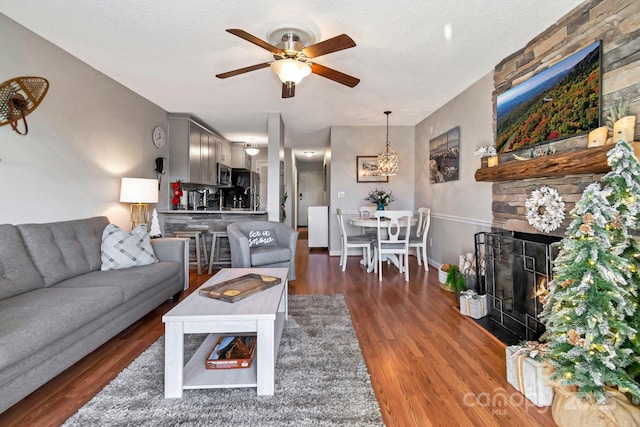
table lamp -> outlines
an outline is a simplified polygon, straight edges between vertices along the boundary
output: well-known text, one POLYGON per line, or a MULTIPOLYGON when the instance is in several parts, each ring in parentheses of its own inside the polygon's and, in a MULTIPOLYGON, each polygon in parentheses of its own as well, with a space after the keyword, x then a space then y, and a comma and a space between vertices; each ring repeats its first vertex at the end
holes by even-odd
POLYGON ((149 219, 148 208, 148 203, 158 203, 158 179, 131 178, 123 177, 121 183, 120 202, 128 203, 132 203, 131 208, 131 230, 138 224, 147 224, 149 219))

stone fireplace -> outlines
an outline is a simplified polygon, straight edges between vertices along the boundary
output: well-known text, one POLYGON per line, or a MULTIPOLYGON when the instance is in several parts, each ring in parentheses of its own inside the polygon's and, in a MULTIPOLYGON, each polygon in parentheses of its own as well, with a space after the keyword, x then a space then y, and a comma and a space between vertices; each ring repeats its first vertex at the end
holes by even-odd
MULTIPOLYGON (((587 134, 535 146, 543 153, 556 153, 550 156, 522 161, 513 157, 530 157, 530 148, 499 154, 498 167, 478 169, 475 176, 477 181, 492 182, 492 232, 476 234, 476 256, 481 252, 486 256, 486 273, 479 282, 479 292, 489 294, 490 314, 481 320, 486 328, 505 342, 513 343, 525 339, 536 339, 544 330, 537 317, 543 306, 536 294, 539 286, 546 284, 551 280, 552 262, 559 250, 553 244, 564 236, 571 219, 569 214, 589 184, 599 181, 608 168, 606 161, 607 146, 588 148, 587 134), (543 234, 529 225, 525 217, 525 203, 532 191, 543 186, 548 186, 557 190, 565 204, 565 220, 559 228, 548 234, 543 234)), ((623 99, 629 100, 629 112, 640 116, 640 32, 637 25, 640 3, 633 0, 588 0, 539 35, 528 44, 496 65, 494 72, 494 109, 497 96, 595 41, 602 40, 602 95, 601 99, 602 123, 609 109, 623 99)), ((637 142, 640 129, 636 123, 635 138, 637 142)), ((635 155, 640 153, 639 144, 635 155)))
MULTIPOLYGON (((521 49, 497 64, 494 70, 494 109, 498 95, 530 78, 584 47, 598 40, 602 40, 602 124, 609 109, 621 99, 629 100, 629 111, 640 116, 640 40, 637 22, 640 5, 637 1, 590 0, 563 17, 521 49)), ((569 213, 587 185, 600 179, 603 171, 594 169, 586 171, 580 167, 580 161, 567 168, 567 162, 559 162, 556 172, 563 170, 560 174, 540 174, 534 179, 528 174, 527 179, 510 173, 500 178, 475 179, 493 182, 493 228, 530 233, 539 233, 524 220, 524 203, 532 190, 544 185, 555 188, 562 196, 569 213)), ((583 135, 538 146, 542 152, 575 153, 587 147, 587 136, 583 135)), ((519 161, 514 159, 513 153, 501 153, 499 157, 499 166, 519 161)), ((562 237, 570 221, 568 216, 563 225, 552 234, 562 237)), ((515 153, 526 158, 530 154, 528 148, 515 153)), ((530 167, 529 171, 545 164, 543 160, 534 167, 530 167)), ((636 123, 635 136, 638 141, 639 127, 636 123)), ((584 160, 588 161, 590 154, 585 154, 584 160)), ((577 160, 574 156, 564 160, 577 160)))

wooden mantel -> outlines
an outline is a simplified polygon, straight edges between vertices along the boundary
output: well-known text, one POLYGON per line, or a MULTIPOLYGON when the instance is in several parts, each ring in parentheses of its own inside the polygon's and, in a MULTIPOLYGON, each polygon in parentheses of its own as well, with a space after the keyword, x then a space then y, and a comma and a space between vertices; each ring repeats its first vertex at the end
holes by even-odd
MULTIPOLYGON (((578 174, 599 173, 607 173, 610 169, 607 163, 607 153, 614 145, 603 146, 581 149, 520 161, 514 161, 496 166, 478 169, 475 174, 476 181, 484 181, 493 182, 528 179, 533 178, 563 176, 578 174)), ((640 159, 640 142, 631 142, 636 156, 640 159)))

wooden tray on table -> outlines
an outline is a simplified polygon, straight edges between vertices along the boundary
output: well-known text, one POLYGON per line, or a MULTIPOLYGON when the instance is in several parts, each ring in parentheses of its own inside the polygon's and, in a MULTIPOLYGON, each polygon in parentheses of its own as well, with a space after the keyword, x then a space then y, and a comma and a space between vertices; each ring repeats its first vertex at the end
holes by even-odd
POLYGON ((200 289, 199 295, 232 303, 239 301, 261 291, 277 285, 281 283, 281 279, 277 277, 252 273, 232 279, 210 286, 200 289))

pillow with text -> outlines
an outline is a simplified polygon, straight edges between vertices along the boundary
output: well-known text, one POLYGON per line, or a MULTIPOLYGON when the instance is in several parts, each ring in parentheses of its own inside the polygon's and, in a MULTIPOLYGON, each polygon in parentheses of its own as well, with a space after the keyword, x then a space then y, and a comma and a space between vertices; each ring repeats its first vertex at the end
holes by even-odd
POLYGON ((279 246, 276 237, 275 230, 271 229, 266 230, 255 230, 249 231, 248 238, 249 243, 249 247, 258 247, 279 246))

